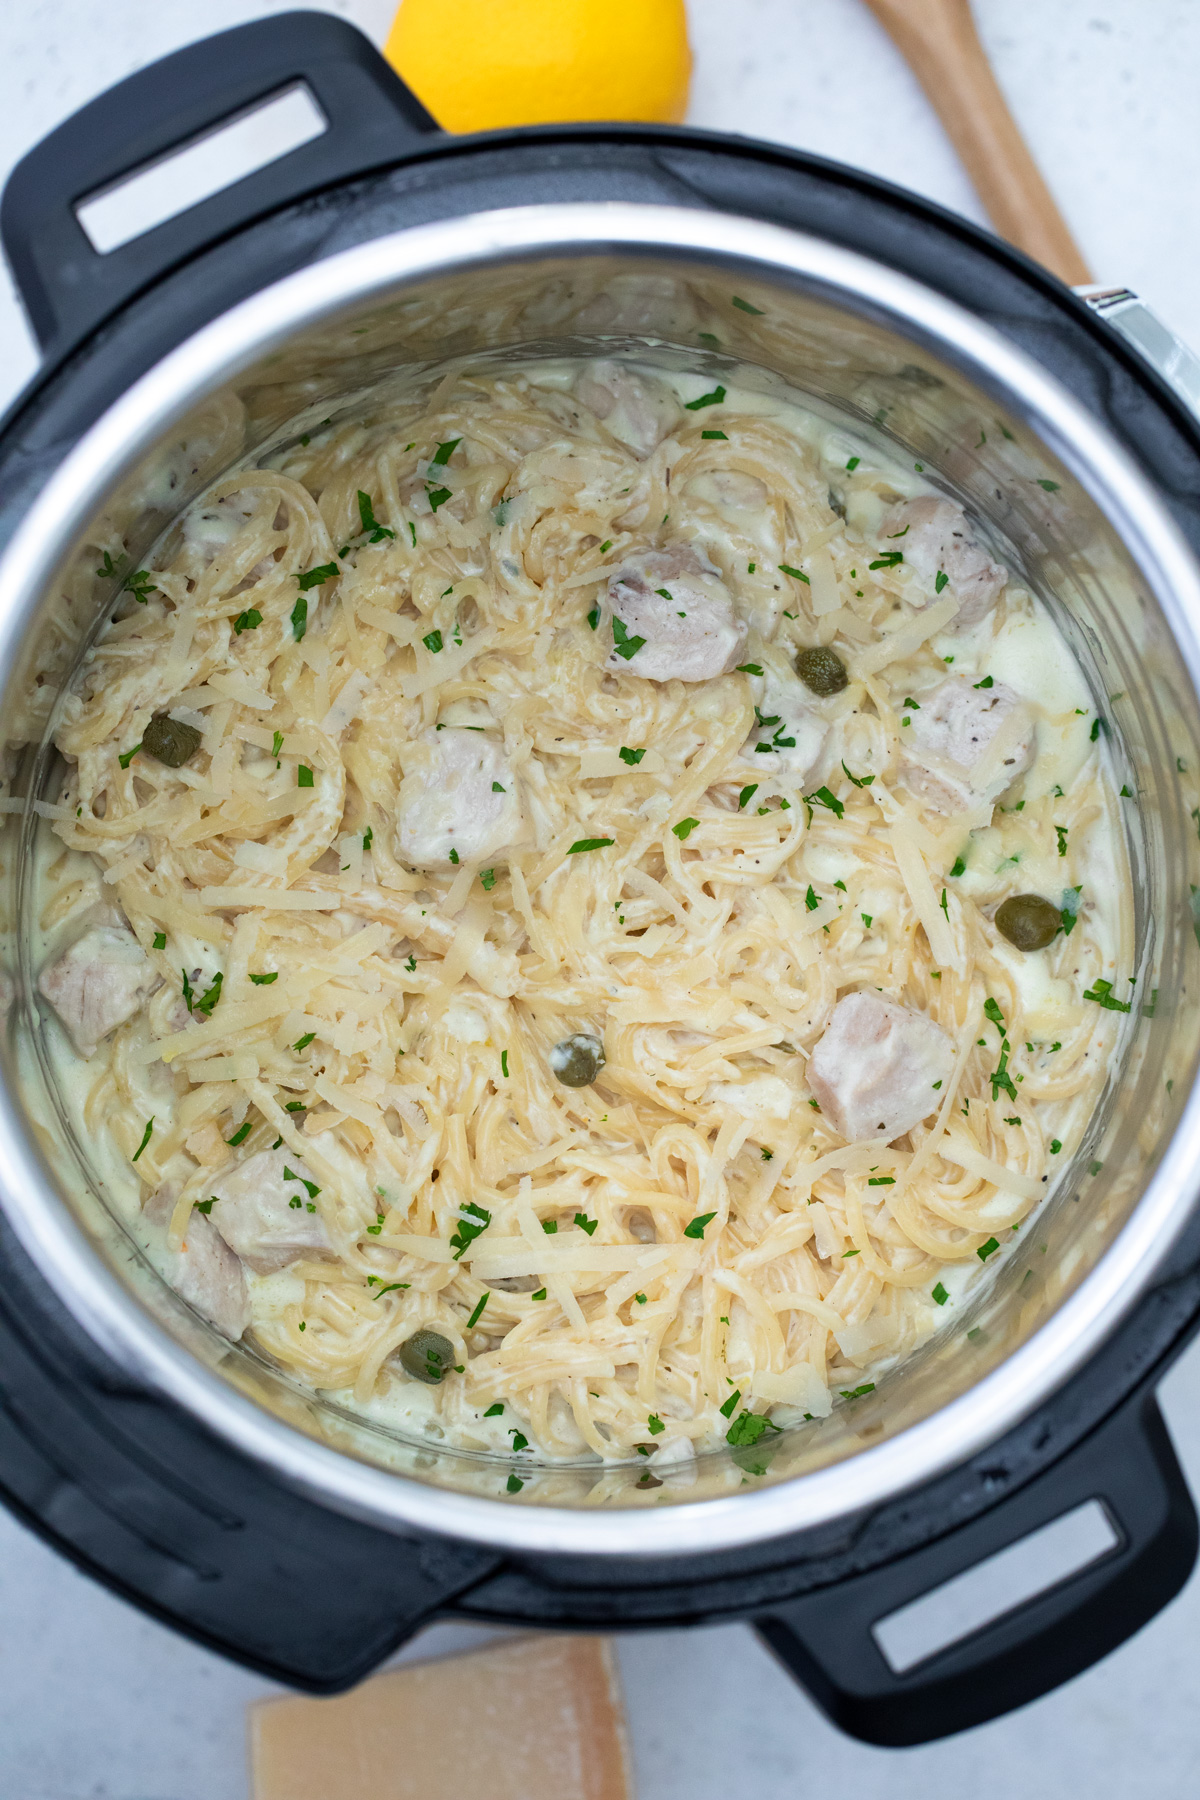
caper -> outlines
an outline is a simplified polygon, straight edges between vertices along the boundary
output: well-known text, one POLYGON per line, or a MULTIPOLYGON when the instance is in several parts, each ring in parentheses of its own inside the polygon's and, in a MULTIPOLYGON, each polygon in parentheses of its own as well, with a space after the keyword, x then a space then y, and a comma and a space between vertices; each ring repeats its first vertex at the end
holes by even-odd
POLYGON ((169 767, 178 768, 185 764, 200 746, 202 733, 193 726, 160 713, 151 719, 143 734, 141 746, 142 751, 169 767))
POLYGON ((603 1045, 599 1039, 589 1034, 576 1034, 561 1041, 550 1050, 548 1059, 553 1072, 561 1083, 573 1088, 581 1088, 593 1082, 606 1061, 603 1045))
POLYGON ((1000 933, 1017 948, 1025 952, 1043 949, 1050 944, 1061 927, 1062 917, 1060 910, 1044 897, 1034 894, 1021 894, 1007 898, 996 911, 995 922, 1000 933))
POLYGON ((817 646, 803 649, 798 654, 796 660, 796 670, 801 679, 812 692, 823 697, 832 696, 847 687, 848 677, 845 665, 837 654, 829 647, 817 646))
POLYGON ((400 1346, 399 1355, 404 1370, 417 1380, 430 1384, 440 1383, 448 1371, 455 1366, 455 1353, 452 1343, 441 1334, 423 1327, 400 1346))

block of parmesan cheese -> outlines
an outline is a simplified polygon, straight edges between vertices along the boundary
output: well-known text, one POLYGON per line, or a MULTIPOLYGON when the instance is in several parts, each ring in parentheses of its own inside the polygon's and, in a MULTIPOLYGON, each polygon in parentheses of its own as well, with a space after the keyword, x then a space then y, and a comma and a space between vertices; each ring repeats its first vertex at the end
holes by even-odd
POLYGON ((602 1638, 544 1635, 505 1639, 464 1655, 403 1666, 371 1679, 348 1694, 328 1699, 287 1698, 257 1703, 248 1713, 254 1800, 484 1800, 631 1800, 623 1710, 610 1641, 602 1638))

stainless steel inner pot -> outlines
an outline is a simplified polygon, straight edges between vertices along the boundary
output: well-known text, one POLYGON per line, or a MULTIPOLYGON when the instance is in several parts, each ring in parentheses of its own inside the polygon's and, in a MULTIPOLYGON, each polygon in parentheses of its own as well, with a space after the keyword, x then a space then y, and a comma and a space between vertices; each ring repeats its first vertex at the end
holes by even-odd
POLYGON ((997 1439, 1081 1366, 1162 1267, 1193 1204, 1200 1128, 1196 1075, 1200 1012, 1193 998, 1200 950, 1200 570, 1151 485, 1103 427, 1034 362, 958 306, 880 264, 812 237, 750 220, 662 206, 580 205, 515 207, 385 236, 302 270, 220 317, 155 366, 95 424, 49 481, 0 563, 0 676, 12 793, 4 823, 6 959, 17 987, 0 1088, 0 1202, 44 1276, 93 1339, 227 1439, 327 1504, 396 1530, 416 1526, 521 1550, 660 1555, 747 1544, 858 1512, 929 1478, 997 1439), (705 371, 835 410, 882 449, 910 458, 962 500, 1004 557, 1051 608, 1086 672, 1132 800, 1125 815, 1136 894, 1136 1006, 1087 1141, 992 1286, 868 1397, 780 1438, 761 1475, 723 1451, 702 1459, 694 1486, 638 1489, 639 1466, 521 1464, 520 1498, 504 1491, 513 1462, 390 1434, 293 1385, 247 1347, 230 1347, 168 1290, 126 1235, 61 1107, 42 1039, 30 946, 32 848, 47 824, 34 805, 52 778, 54 705, 114 598, 96 571, 97 531, 117 525, 137 566, 172 519, 229 466, 265 455, 316 419, 353 414, 379 386, 430 382, 450 364, 601 352, 705 371))

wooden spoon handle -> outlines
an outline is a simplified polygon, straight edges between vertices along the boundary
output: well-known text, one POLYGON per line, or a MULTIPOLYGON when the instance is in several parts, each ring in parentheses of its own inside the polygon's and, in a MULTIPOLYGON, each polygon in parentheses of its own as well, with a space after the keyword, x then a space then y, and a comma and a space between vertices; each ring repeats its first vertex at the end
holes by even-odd
POLYGON ((1091 282, 1092 276, 1007 106, 977 34, 967 0, 865 0, 907 60, 945 126, 998 232, 1072 286, 1091 282))

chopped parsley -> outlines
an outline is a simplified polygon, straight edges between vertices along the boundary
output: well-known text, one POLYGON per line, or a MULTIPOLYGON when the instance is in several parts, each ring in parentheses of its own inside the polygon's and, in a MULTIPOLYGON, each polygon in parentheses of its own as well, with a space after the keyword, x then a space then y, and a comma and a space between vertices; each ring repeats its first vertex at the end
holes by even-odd
POLYGON ((278 971, 267 973, 251 973, 249 978, 252 984, 257 985, 270 985, 277 981, 278 977, 278 971))
POLYGON ((731 298, 731 305, 753 316, 763 316, 763 310, 756 307, 734 294, 731 298))
POLYGON ((621 747, 619 751, 620 760, 628 766, 633 767, 638 765, 645 756, 645 748, 635 748, 621 747))
POLYGON ((497 877, 494 869, 487 869, 480 872, 480 882, 485 891, 490 892, 495 885, 497 877))
POLYGON ((438 445, 435 453, 430 461, 433 466, 443 466, 447 465, 454 451, 462 441, 460 436, 438 445))
MULTIPOLYGON (((336 561, 317 567, 303 574, 295 575, 302 594, 325 583, 338 575, 339 571, 336 561)), ((297 613, 293 611, 292 619, 294 627, 297 613)), ((304 634, 301 630, 296 633, 298 638, 304 634)), ((305 615, 307 611, 307 604, 305 604, 305 615)))
POLYGON ((845 466, 847 472, 854 472, 861 463, 861 458, 856 455, 850 458, 845 466))
POLYGON ((297 788, 314 788, 314 773, 311 767, 299 763, 297 767, 297 788))
POLYGON ((743 672, 749 675, 762 677, 763 673, 761 665, 749 663, 744 665, 737 665, 737 672, 743 672))
POLYGON ((488 1418, 502 1415, 504 1408, 503 1403, 497 1402, 484 1411, 483 1417, 488 1418))
POLYGON ((976 1253, 981 1261, 985 1261, 1000 1248, 999 1243, 995 1237, 990 1237, 985 1243, 978 1247, 976 1253))
POLYGON ((875 779, 874 773, 860 778, 853 774, 843 760, 841 765, 847 777, 856 788, 865 789, 871 786, 875 779))
POLYGON ((577 839, 569 848, 566 854, 571 855, 589 852, 612 845, 616 839, 607 837, 577 839))
POLYGON ((220 1204, 220 1197, 214 1195, 205 1200, 196 1203, 196 1210, 206 1216, 210 1216, 213 1204, 220 1204))
POLYGON ((720 430, 712 429, 702 431, 702 438, 708 440, 723 440, 727 441, 727 434, 720 430))
POLYGON ((791 577, 811 586, 809 578, 805 573, 797 568, 782 563, 778 565, 781 571, 791 577))
POLYGON ((427 487, 426 492, 431 511, 435 513, 443 503, 452 498, 452 490, 442 486, 437 487, 427 487))
POLYGON ((961 876, 965 873, 966 865, 965 857, 960 854, 956 859, 949 873, 951 878, 956 878, 961 876))
POLYGON ((995 999, 989 996, 985 1002, 984 1009, 985 1017, 995 1024, 1003 1036, 1005 1029, 1005 1020, 1000 1008, 995 999))
POLYGON ((547 1299, 547 1290, 544 1286, 531 1293, 530 1298, 534 1301, 541 1301, 547 1299))
POLYGON ((153 1131, 154 1121, 154 1116, 151 1116, 146 1124, 142 1138, 137 1150, 132 1157, 132 1161, 136 1162, 150 1143, 153 1131))
POLYGON ((990 676, 986 676, 972 686, 976 689, 981 690, 991 689, 994 685, 994 678, 990 676))
POLYGON ((600 617, 600 610, 598 606, 593 606, 586 616, 589 627, 594 631, 597 629, 600 617))
POLYGON ((435 629, 423 636, 422 641, 431 654, 440 653, 443 648, 443 636, 440 630, 435 629))
POLYGON ((1090 741, 1096 742, 1102 733, 1107 734, 1108 728, 1107 723, 1102 717, 1097 716, 1092 725, 1090 733, 1090 741))
POLYGON ((300 1053, 314 1041, 316 1035, 315 1032, 309 1032, 296 1041, 292 1047, 295 1053, 300 1053))
POLYGON ((369 542, 377 543, 386 539, 394 539, 396 535, 394 531, 380 524, 375 517, 371 497, 361 490, 357 490, 357 499, 362 533, 369 534, 369 542))
POLYGON ((680 841, 684 841, 698 825, 700 821, 693 817, 687 817, 671 827, 672 832, 680 841))
POLYGON ((628 662, 647 641, 644 637, 630 636, 625 625, 615 614, 612 621, 614 642, 614 654, 628 662))
POLYGON ((875 1383, 864 1383, 852 1390, 840 1390, 841 1397, 846 1400, 854 1400, 864 1396, 875 1390, 875 1383))
POLYGON ((449 852, 449 860, 453 865, 458 866, 460 862, 460 858, 456 849, 452 847, 449 852))
POLYGON ((1008 1072, 1008 1061, 1010 1050, 1007 1038, 1002 1040, 1000 1059, 997 1067, 988 1078, 991 1084, 993 1103, 997 1100, 1001 1091, 1005 1092, 1014 1102, 1018 1099, 1016 1089, 1008 1072))
POLYGON ((939 570, 935 577, 935 593, 940 594, 948 584, 949 578, 944 570, 939 570))
POLYGON ((187 982, 186 973, 184 979, 184 998, 190 1009, 201 1012, 210 1017, 220 998, 224 975, 219 970, 213 978, 212 985, 201 997, 194 997, 187 982))
POLYGON ((1048 479, 1038 478, 1037 484, 1047 492, 1052 492, 1059 491, 1060 484, 1048 479))
POLYGON ((1113 996, 1111 982, 1097 978, 1094 988, 1083 991, 1083 999, 1093 1001, 1105 1009, 1128 1014, 1131 1010, 1131 1004, 1120 1000, 1113 996))
MULTIPOLYGON (((490 1296, 490 1290, 486 1290, 480 1299, 468 1319, 466 1329, 470 1330, 477 1324, 484 1311, 490 1296)), ((503 1410, 497 1406, 496 1411, 503 1410)))
POLYGON ((155 933, 152 946, 156 950, 165 949, 167 941, 165 932, 160 931, 155 933))
POLYGON ((508 1475, 506 1486, 506 1490, 511 1494, 515 1494, 523 1489, 524 1483, 515 1473, 508 1475))
POLYGON ((872 561, 868 565, 869 571, 893 568, 904 561, 904 556, 900 550, 883 552, 880 557, 872 561))
POLYGON ((1060 909, 1061 927, 1065 937, 1070 935, 1077 921, 1081 892, 1081 886, 1064 889, 1060 909))
POLYGON ((828 786, 823 786, 812 794, 805 796, 806 804, 811 808, 814 804, 818 804, 830 810, 839 821, 843 816, 845 808, 843 802, 833 795, 828 786))
POLYGON ((508 1061, 508 1052, 506 1048, 501 1054, 501 1070, 503 1078, 508 1078, 509 1074, 508 1061))
POLYGON ((869 1177, 867 1185, 871 1186, 890 1185, 895 1185, 895 1178, 888 1176, 876 1176, 869 1177))
POLYGON ((589 1218, 581 1212, 576 1212, 573 1222, 583 1230, 589 1237, 593 1235, 597 1229, 598 1221, 589 1218))
POLYGON ((723 403, 726 397, 726 389, 719 384, 716 388, 692 401, 685 404, 685 409, 695 411, 714 405, 723 403))
POLYGON ((307 599, 302 596, 295 603, 290 616, 295 641, 301 641, 305 636, 307 627, 308 605, 307 599))
POLYGON ((932 1291, 932 1297, 935 1303, 941 1306, 945 1304, 950 1297, 948 1291, 940 1281, 939 1281, 932 1291))
POLYGON ((864 912, 860 915, 866 929, 870 930, 873 920, 873 915, 869 915, 864 912))
POLYGON ((127 752, 119 754, 118 760, 122 769, 127 769, 134 757, 138 754, 142 747, 141 741, 127 752))
POLYGON ((727 1418, 731 1418, 741 1398, 740 1390, 735 1388, 733 1392, 720 1407, 719 1411, 727 1418))
POLYGON ((807 889, 805 899, 806 909, 810 911, 815 910, 819 907, 820 901, 811 883, 810 883, 807 889))
POLYGON ((746 785, 740 792, 738 804, 739 810, 743 809, 751 798, 758 790, 759 784, 755 783, 746 785))
POLYGON ((684 1228, 683 1236, 693 1239, 702 1239, 707 1225, 716 1215, 715 1210, 704 1214, 695 1216, 684 1228))
POLYGON ((726 1435, 726 1441, 733 1446, 748 1446, 757 1444, 762 1437, 768 1433, 778 1433, 781 1429, 764 1415, 743 1411, 731 1425, 726 1435))
POLYGON ((451 1236, 449 1242, 455 1253, 454 1260, 459 1260, 473 1241, 481 1235, 491 1223, 491 1214, 473 1202, 467 1202, 461 1210, 457 1229, 451 1236))
POLYGON ((1055 1138, 1051 1140, 1049 1147, 1049 1154, 1056 1155, 1060 1153, 1062 1148, 1062 1140, 1055 1138))

